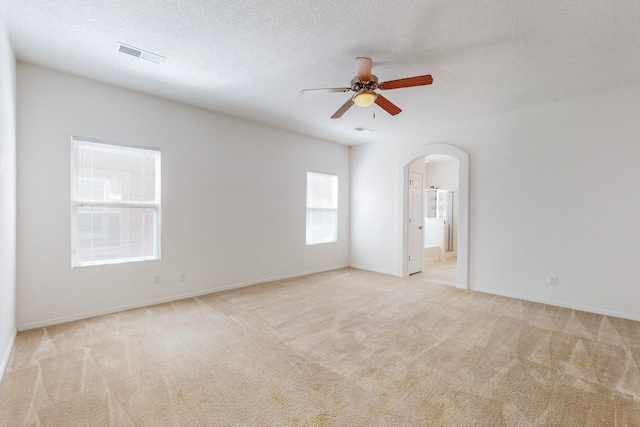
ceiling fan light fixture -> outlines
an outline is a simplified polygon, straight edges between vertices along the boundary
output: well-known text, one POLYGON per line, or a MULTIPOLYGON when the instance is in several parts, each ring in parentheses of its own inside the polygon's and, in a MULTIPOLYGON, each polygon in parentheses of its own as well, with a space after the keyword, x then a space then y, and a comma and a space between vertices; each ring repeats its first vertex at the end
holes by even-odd
POLYGON ((365 107, 369 106, 374 103, 378 95, 372 91, 364 90, 353 96, 353 101, 357 106, 365 107))

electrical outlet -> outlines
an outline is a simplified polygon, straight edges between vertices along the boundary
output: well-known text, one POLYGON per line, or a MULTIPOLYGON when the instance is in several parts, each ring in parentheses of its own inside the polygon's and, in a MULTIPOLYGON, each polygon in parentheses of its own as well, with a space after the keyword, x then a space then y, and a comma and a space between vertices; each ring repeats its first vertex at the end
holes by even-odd
POLYGON ((557 284, 557 276, 549 276, 548 280, 548 284, 554 286, 558 285, 557 284))
POLYGON ((158 274, 154 274, 153 277, 153 284, 159 284, 160 282, 160 275, 158 274))
POLYGON ((179 276, 179 280, 182 281, 186 281, 186 274, 185 272, 181 272, 179 276))

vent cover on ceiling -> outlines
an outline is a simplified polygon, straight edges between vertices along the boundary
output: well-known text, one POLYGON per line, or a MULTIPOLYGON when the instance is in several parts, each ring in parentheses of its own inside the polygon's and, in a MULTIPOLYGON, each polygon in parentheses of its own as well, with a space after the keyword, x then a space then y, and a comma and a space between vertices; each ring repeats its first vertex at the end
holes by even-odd
POLYGON ((124 43, 117 43, 118 51, 120 52, 156 63, 162 63, 166 58, 156 54, 137 48, 123 44, 124 43))
POLYGON ((353 129, 359 132, 365 133, 369 133, 373 132, 373 130, 366 128, 361 126, 353 129))

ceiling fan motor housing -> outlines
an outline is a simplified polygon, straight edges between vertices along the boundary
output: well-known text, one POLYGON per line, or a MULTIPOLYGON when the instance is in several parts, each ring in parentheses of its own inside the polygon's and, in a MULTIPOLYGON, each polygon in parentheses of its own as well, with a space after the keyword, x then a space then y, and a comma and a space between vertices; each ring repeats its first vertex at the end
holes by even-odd
POLYGON ((378 88, 378 79, 375 75, 371 75, 371 81, 360 81, 357 76, 351 81, 351 90, 355 92, 359 92, 364 90, 372 91, 378 88))

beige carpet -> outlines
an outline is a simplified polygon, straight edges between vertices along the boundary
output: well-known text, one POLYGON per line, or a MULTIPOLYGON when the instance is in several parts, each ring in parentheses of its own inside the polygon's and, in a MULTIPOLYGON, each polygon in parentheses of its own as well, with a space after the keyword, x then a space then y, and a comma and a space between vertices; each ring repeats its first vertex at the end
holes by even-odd
POLYGON ((0 386, 0 426, 76 426, 612 426, 640 426, 640 323, 467 291, 435 283, 418 275, 403 279, 349 268, 166 304, 20 333, 6 375, 0 386))

